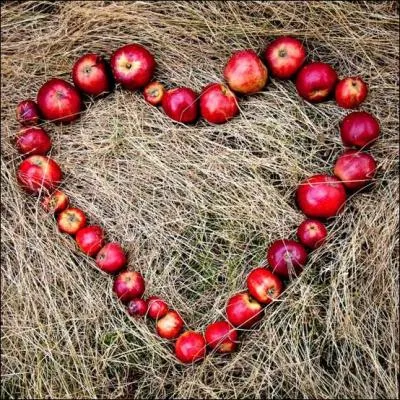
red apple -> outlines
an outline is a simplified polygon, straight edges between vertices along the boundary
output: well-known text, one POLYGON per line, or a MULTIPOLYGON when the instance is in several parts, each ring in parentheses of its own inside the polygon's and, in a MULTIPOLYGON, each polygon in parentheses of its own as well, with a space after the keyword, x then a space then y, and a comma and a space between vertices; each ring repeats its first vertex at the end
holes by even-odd
POLYGON ((238 333, 228 322, 224 321, 218 321, 207 326, 205 333, 206 344, 219 353, 228 353, 232 352, 236 349, 238 341, 238 333))
POLYGON ((238 102, 235 95, 228 87, 223 84, 215 83, 211 83, 204 88, 200 96, 200 111, 203 118, 210 123, 219 124, 226 122, 236 116, 239 112, 238 102))
POLYGON ((46 212, 55 214, 60 212, 64 210, 68 207, 69 201, 67 195, 63 192, 59 190, 56 190, 51 194, 45 197, 42 201, 42 206, 46 212))
POLYGON ((347 189, 352 190, 360 189, 370 182, 375 175, 377 166, 374 158, 370 154, 355 150, 347 150, 339 156, 334 167, 334 173, 342 182, 347 189))
POLYGON ((270 245, 267 254, 268 265, 269 264, 273 272, 284 278, 287 278, 293 275, 297 275, 301 273, 307 260, 307 252, 301 244, 293 240, 285 239, 277 240, 270 245))
POLYGON ((304 66, 299 72, 296 79, 296 87, 299 95, 309 102, 314 103, 320 102, 326 100, 332 92, 335 86, 338 77, 334 69, 328 64, 321 62, 314 62, 304 66))
POLYGON ((262 318, 262 306, 246 292, 242 292, 234 295, 228 300, 226 307, 226 313, 228 320, 234 327, 247 328, 251 327, 262 318))
POLYGON ((156 63, 152 54, 144 47, 138 44, 129 44, 117 49, 113 54, 110 61, 113 74, 116 81, 121 84, 124 88, 132 90, 138 89, 147 85, 152 78, 156 67, 156 63))
POLYGON ((38 125, 40 117, 40 112, 38 106, 35 101, 29 99, 21 102, 17 105, 16 112, 16 117, 19 123, 25 126, 38 125))
POLYGON ((179 122, 185 123, 189 123, 193 122, 197 119, 199 110, 198 111, 198 106, 197 95, 192 89, 184 87, 180 87, 166 91, 162 99, 162 106, 166 115, 172 119, 179 122))
POLYGON ((53 160, 47 157, 39 155, 33 155, 22 161, 18 169, 17 178, 21 186, 27 191, 34 194, 38 194, 43 190, 48 191, 52 191, 60 184, 62 177, 62 172, 58 164, 53 160))
POLYGON ((104 232, 102 228, 95 225, 90 225, 92 226, 87 226, 81 229, 77 232, 75 237, 77 244, 81 251, 90 256, 95 256, 99 252, 102 247, 104 243, 104 232))
POLYGON ((305 61, 306 57, 306 51, 303 45, 299 40, 289 36, 284 36, 276 39, 271 43, 267 47, 264 55, 268 68, 273 76, 282 79, 289 79, 298 71, 305 61))
POLYGON ((161 299, 155 296, 152 296, 148 298, 148 316, 151 318, 156 320, 165 316, 167 313, 169 309, 167 304, 161 299))
POLYGON ((60 232, 69 233, 67 234, 73 235, 75 234, 86 225, 86 216, 82 210, 77 208, 67 208, 61 212, 58 216, 57 221, 58 227, 60 232))
POLYGON ((177 340, 175 344, 175 355, 181 362, 186 363, 191 363, 195 362, 204 358, 206 354, 206 343, 204 338, 202 334, 198 332, 192 331, 187 331, 180 336, 177 340))
POLYGON ((72 78, 75 86, 83 92, 90 95, 97 96, 110 91, 111 89, 111 85, 109 73, 107 69, 107 65, 104 59, 100 55, 94 54, 85 54, 76 61, 72 70, 72 78))
POLYGON ((117 296, 122 302, 126 303, 136 298, 141 298, 145 290, 145 282, 142 275, 138 272, 130 271, 124 271, 117 276, 114 281, 113 290, 117 296))
POLYGON ((143 299, 139 298, 135 298, 129 302, 127 307, 127 311, 130 316, 145 316, 147 311, 147 306, 148 308, 147 302, 143 299))
POLYGON ((243 50, 233 53, 229 59, 224 69, 224 78, 232 90, 241 94, 248 95, 258 92, 263 89, 266 84, 268 77, 268 71, 266 67, 258 56, 255 51, 249 49, 247 50, 243 50))
POLYGON ((327 230, 324 224, 317 220, 309 219, 305 219, 299 226, 297 230, 297 235, 301 243, 305 246, 311 249, 315 249, 319 247, 324 244, 327 236, 327 230))
POLYGON ((337 104, 341 107, 349 109, 356 108, 366 99, 368 90, 367 85, 360 77, 348 77, 339 81, 336 87, 335 92, 335 97, 337 104))
POLYGON ((28 154, 33 155, 44 155, 51 149, 52 143, 50 138, 46 132, 42 128, 36 127, 29 127, 21 130, 18 134, 16 140, 16 146, 19 152, 24 155, 28 154))
POLYGON ((297 204, 306 216, 313 218, 321 218, 323 219, 335 216, 342 211, 346 200, 346 192, 344 186, 336 177, 321 174, 312 176, 300 184, 297 190, 296 195, 297 204))
POLYGON ((163 96, 164 96, 165 90, 164 86, 159 82, 155 81, 147 85, 144 89, 144 99, 150 104, 154 106, 161 104, 163 96))
POLYGON ((107 273, 112 274, 119 272, 126 264, 127 260, 126 255, 120 244, 112 242, 113 243, 108 243, 101 248, 96 257, 96 263, 99 268, 103 271, 107 273))
POLYGON ((343 119, 340 124, 340 132, 342 141, 344 145, 349 147, 353 146, 359 148, 368 147, 378 139, 380 132, 380 126, 378 121, 370 114, 366 112, 352 112, 343 119))
POLYGON ((156 327, 157 332, 160 337, 171 340, 177 338, 182 330, 184 325, 183 321, 179 314, 173 310, 169 310, 165 316, 157 320, 156 327))
POLYGON ((264 304, 268 304, 272 302, 278 298, 281 294, 283 290, 283 286, 282 282, 278 276, 274 274, 270 271, 265 268, 260 267, 252 270, 249 274, 247 278, 247 287, 249 292, 252 297, 256 299, 259 303, 264 304))

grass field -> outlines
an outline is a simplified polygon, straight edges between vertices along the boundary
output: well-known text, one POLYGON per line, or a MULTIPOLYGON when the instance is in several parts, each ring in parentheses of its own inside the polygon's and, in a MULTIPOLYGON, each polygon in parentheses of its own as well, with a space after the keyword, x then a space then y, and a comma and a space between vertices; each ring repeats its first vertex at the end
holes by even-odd
MULTIPOLYGON (((397 2, 97 2, 8 2, 2 5, 1 94, 2 321, 1 397, 40 398, 234 398, 395 398, 398 394, 398 229, 399 31, 397 2), (310 59, 330 62, 341 75, 362 75, 371 91, 362 109, 374 113, 381 121, 382 137, 371 150, 379 164, 379 171, 371 189, 350 197, 345 212, 329 224, 329 243, 312 254, 304 274, 288 287, 281 301, 268 309, 259 327, 243 334, 240 349, 228 357, 210 356, 202 363, 186 368, 175 361, 169 344, 158 339, 151 324, 129 319, 112 296, 112 280, 96 271, 93 261, 81 255, 71 238, 58 233, 54 220, 43 212, 36 198, 25 195, 16 185, 15 174, 20 158, 12 142, 19 128, 13 113, 18 101, 35 96, 40 86, 51 77, 69 78, 74 60, 88 50, 108 56, 121 45, 137 41, 153 51, 158 63, 156 77, 168 86, 187 85, 198 91, 207 83, 221 80, 222 67, 233 50, 251 47, 261 52, 269 40, 288 33, 305 41, 310 59)), ((228 296, 243 288, 246 273, 264 259, 267 246, 274 239, 293 236, 303 217, 294 204, 294 192, 299 181, 317 172, 328 173, 342 148, 337 125, 346 112, 331 101, 316 106, 300 101, 292 82, 271 81, 263 92, 240 101, 241 115, 223 126, 211 126, 201 121, 194 126, 180 126, 165 117, 161 110, 148 106, 140 94, 120 90, 91 104, 78 122, 67 126, 45 125, 54 140, 52 155, 66 172, 63 187, 75 205, 86 210, 92 222, 103 225, 110 239, 121 241, 129 253, 130 265, 145 275, 148 293, 160 295, 181 313, 190 328, 201 329, 221 316, 228 296)))

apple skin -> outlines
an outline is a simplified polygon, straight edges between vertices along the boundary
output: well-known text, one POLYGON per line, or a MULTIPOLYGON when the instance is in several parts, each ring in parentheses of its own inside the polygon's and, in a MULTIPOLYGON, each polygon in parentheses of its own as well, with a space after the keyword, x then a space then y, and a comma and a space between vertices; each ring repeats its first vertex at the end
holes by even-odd
POLYGON ((262 318, 262 306, 246 292, 242 292, 234 295, 228 300, 226 307, 226 312, 227 318, 231 325, 235 327, 246 328, 250 328, 262 318))
POLYGON ((166 91, 162 99, 162 106, 166 115, 175 121, 185 123, 192 123, 198 118, 199 110, 197 95, 192 89, 185 87, 180 87, 166 91))
POLYGON ((233 53, 226 64, 223 72, 225 81, 227 82, 232 91, 245 95, 253 94, 262 90, 266 84, 268 77, 268 70, 254 50, 249 49, 243 50, 233 53))
POLYGON ((296 200, 299 207, 307 217, 325 219, 336 216, 338 214, 343 210, 346 199, 346 192, 344 186, 336 177, 327 175, 319 174, 320 175, 315 175, 302 182, 299 186, 296 193, 296 200))
POLYGON ((75 237, 77 244, 81 251, 90 256, 95 256, 99 252, 102 247, 104 243, 104 232, 102 228, 96 225, 90 225, 81 229, 77 232, 75 237))
POLYGON ((80 94, 76 88, 66 81, 58 78, 53 78, 46 82, 39 90, 37 97, 37 102, 41 113, 44 118, 58 123, 59 122, 67 123, 78 119, 83 108, 83 104, 80 94))
POLYGON ((369 113, 365 112, 352 112, 343 119, 340 124, 340 132, 342 141, 345 146, 349 147, 366 148, 373 144, 378 139, 380 132, 380 126, 377 119, 369 113))
POLYGON ((47 191, 53 191, 60 183, 62 179, 62 171, 58 164, 51 158, 40 155, 32 155, 22 161, 18 168, 17 175, 17 179, 19 183, 28 193, 35 194, 39 194, 42 190, 47 191))
POLYGON ((139 272, 129 271, 122 272, 115 278, 113 286, 113 290, 120 301, 127 303, 132 300, 136 298, 141 298, 145 290, 145 282, 142 275, 139 272))
POLYGON ((127 260, 125 252, 122 248, 119 243, 111 242, 103 246, 97 254, 96 259, 96 263, 99 269, 105 272, 110 274, 114 274, 120 271, 126 264, 127 260))
POLYGON ((321 246, 325 243, 327 235, 327 230, 324 224, 317 220, 311 219, 305 219, 299 226, 297 230, 297 236, 300 242, 305 246, 313 250, 321 246))
POLYGON ((19 123, 24 126, 29 126, 38 125, 40 118, 40 112, 38 106, 36 102, 30 99, 19 102, 17 106, 16 111, 16 118, 19 123))
POLYGON ((124 88, 131 90, 135 90, 146 86, 152 79, 156 66, 155 60, 152 54, 144 47, 138 44, 128 44, 118 49, 113 53, 110 61, 112 72, 116 81, 121 84, 124 88))
POLYGON ((218 83, 211 83, 204 88, 200 96, 200 112, 203 118, 209 123, 220 124, 224 123, 238 115, 239 111, 238 102, 236 96, 226 85, 218 83))
POLYGON ((314 63, 307 64, 300 70, 296 78, 296 87, 300 96, 309 102, 316 103, 326 100, 333 91, 338 78, 337 74, 333 68, 328 64, 321 62, 312 62, 314 63))
POLYGON ((86 226, 86 221, 87 221, 85 213, 81 209, 71 207, 73 208, 68 208, 64 210, 58 215, 57 222, 58 228, 60 232, 67 233, 71 235, 75 235, 79 230, 86 226))
POLYGON ((53 193, 47 196, 43 199, 41 203, 43 208, 46 212, 55 214, 60 212, 64 210, 68 207, 69 203, 69 200, 67 195, 63 192, 59 190, 55 190, 53 193))
POLYGON ((267 66, 272 76, 281 79, 288 79, 292 78, 305 62, 306 58, 306 51, 301 41, 289 36, 284 36, 276 39, 268 45, 265 51, 264 56, 267 66))
POLYGON ((249 274, 247 278, 247 287, 249 292, 252 297, 256 299, 259 303, 265 305, 270 303, 276 300, 281 294, 283 290, 283 284, 280 278, 276 275, 267 269, 262 267, 259 267, 252 270, 249 274))
POLYGON ((204 358, 206 354, 206 343, 204 337, 201 333, 193 331, 185 331, 177 340, 175 344, 175 355, 181 362, 186 364, 193 363, 200 360, 204 358))
POLYGON ((184 325, 184 322, 178 313, 173 310, 169 310, 166 315, 156 321, 156 328, 158 335, 162 338, 170 340, 177 338, 182 330, 184 325))
POLYGON ((158 297, 154 296, 150 296, 147 301, 148 303, 148 316, 153 319, 156 320, 165 316, 169 310, 167 303, 158 297))
POLYGON ((346 77, 338 82, 335 89, 335 98, 337 103, 340 107, 348 109, 352 109, 358 107, 365 100, 367 96, 368 90, 367 84, 359 77, 346 77))
POLYGON ((236 330, 226 321, 218 321, 209 325, 208 325, 205 331, 205 339, 208 346, 214 350, 219 353, 228 353, 233 352, 237 348, 238 338, 238 334, 236 330))
POLYGON ((356 150, 347 150, 339 156, 334 166, 334 173, 342 182, 345 187, 350 190, 356 190, 362 188, 372 180, 375 175, 377 167, 376 161, 370 154, 356 150))
POLYGON ((148 306, 147 302, 143 299, 139 298, 135 298, 128 303, 127 307, 127 311, 130 316, 135 317, 141 316, 139 317, 145 316, 147 312, 148 306))
POLYGON ((99 55, 91 53, 90 54, 86 54, 79 58, 75 63, 72 70, 72 77, 75 87, 79 89, 80 91, 89 95, 96 96, 109 92, 112 86, 111 84, 109 70, 107 69, 107 65, 104 59, 99 55))
POLYGON ((157 106, 161 104, 162 100, 163 97, 165 93, 165 88, 160 82, 156 81, 150 83, 145 87, 143 92, 145 101, 154 106, 157 106))
POLYGON ((48 153, 51 148, 52 144, 51 140, 48 134, 42 128, 36 127, 29 127, 23 129, 18 133, 16 141, 16 146, 19 153, 26 155, 44 155, 48 153))

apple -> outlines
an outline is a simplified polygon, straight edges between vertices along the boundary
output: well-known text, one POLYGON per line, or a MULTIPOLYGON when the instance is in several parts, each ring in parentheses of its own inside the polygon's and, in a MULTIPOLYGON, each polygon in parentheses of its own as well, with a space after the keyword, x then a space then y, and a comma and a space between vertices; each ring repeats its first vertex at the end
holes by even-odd
POLYGON ((40 119, 40 112, 38 106, 36 102, 30 99, 19 102, 17 106, 16 111, 16 117, 18 122, 22 125, 26 126, 37 125, 40 119))
POLYGON ((281 294, 283 290, 283 284, 279 277, 267 269, 262 267, 259 267, 252 270, 249 274, 247 278, 247 287, 249 292, 251 296, 257 300, 261 304, 268 304, 276 300, 281 294))
POLYGON ((108 243, 101 248, 96 257, 96 263, 99 268, 103 271, 107 273, 112 274, 119 272, 126 264, 127 260, 126 255, 120 244, 113 242, 108 243))
POLYGON ((235 95, 228 87, 223 84, 217 83, 211 83, 204 88, 200 96, 200 111, 203 118, 210 123, 219 124, 226 122, 236 116, 239 112, 238 102, 235 95))
POLYGON ((17 176, 18 181, 23 188, 29 193, 38 194, 43 190, 48 191, 52 191, 60 184, 62 177, 62 172, 60 167, 53 159, 40 155, 32 155, 24 160, 18 167, 17 176))
POLYGON ((169 309, 167 304, 161 299, 155 296, 150 296, 148 299, 148 316, 151 318, 156 320, 165 316, 167 313, 169 309))
POLYGON ((273 76, 282 79, 290 79, 300 68, 306 60, 306 51, 301 41, 289 36, 284 36, 276 39, 268 45, 265 51, 264 57, 269 70, 273 76))
POLYGON ((319 174, 320 175, 315 175, 302 182, 297 189, 296 196, 297 203, 300 208, 307 217, 324 219, 336 216, 339 213, 343 210, 346 199, 346 192, 344 186, 336 177, 327 175, 319 174))
POLYGON ((347 189, 352 190, 360 189, 370 182, 375 175, 377 166, 375 159, 368 153, 355 150, 347 150, 339 156, 334 166, 334 173, 342 182, 347 189))
POLYGON ((77 208, 67 208, 61 212, 58 216, 57 221, 58 228, 60 232, 69 233, 67 234, 73 235, 75 234, 86 225, 86 216, 82 210, 77 208))
POLYGON ((136 298, 141 298, 145 290, 145 282, 142 275, 139 272, 129 271, 122 272, 115 278, 113 286, 113 290, 117 296, 122 302, 127 303, 132 300, 136 298))
POLYGON ((181 362, 186 363, 191 363, 195 362, 204 358, 206 354, 206 343, 204 337, 201 333, 193 331, 187 331, 180 336, 177 340, 175 344, 175 355, 181 362))
POLYGON ((341 107, 348 109, 356 108, 365 100, 367 96, 368 90, 367 84, 359 77, 346 77, 338 82, 335 89, 335 97, 337 104, 341 107))
POLYGON ((104 232, 102 228, 96 225, 92 225, 84 227, 77 232, 75 237, 77 244, 81 251, 90 256, 95 256, 99 252, 102 247, 104 243, 104 232))
POLYGON ((79 58, 75 63, 72 70, 72 77, 75 87, 86 94, 96 96, 109 92, 111 89, 110 75, 105 60, 100 55, 89 53, 91 54, 86 54, 79 58))
POLYGON ((144 97, 145 101, 154 106, 161 104, 163 96, 164 96, 165 90, 164 86, 159 82, 155 81, 148 84, 144 89, 144 97))
POLYGON ((299 72, 296 79, 296 87, 299 95, 309 102, 314 103, 320 102, 326 100, 332 92, 338 79, 337 74, 333 68, 328 64, 321 62, 312 62, 312 63, 305 65, 299 72))
POLYGON ((181 87, 166 91, 162 99, 162 106, 166 115, 172 119, 179 122, 186 123, 190 123, 194 122, 197 118, 199 113, 198 106, 197 94, 191 89, 186 87, 181 87))
POLYGON ((378 120, 368 112, 352 112, 343 119, 340 124, 340 132, 342 141, 345 146, 351 147, 364 148, 368 147, 378 139, 380 132, 380 126, 378 120))
POLYGON ((139 298, 135 298, 130 301, 127 306, 127 311, 130 316, 145 316, 147 311, 148 304, 147 303, 144 299, 139 298))
POLYGON ((135 90, 146 86, 152 79, 156 65, 153 55, 144 47, 138 44, 128 44, 118 49, 113 53, 110 61, 112 72, 116 81, 121 84, 124 88, 131 90, 135 90))
POLYGON ((156 328, 158 335, 162 338, 171 340, 177 338, 182 330, 184 325, 183 321, 179 314, 173 310, 169 310, 166 315, 156 321, 156 328))
POLYGON ((50 138, 46 132, 42 128, 36 127, 29 127, 21 130, 18 134, 16 140, 16 146, 19 153, 26 155, 26 154, 35 155, 44 155, 51 149, 52 143, 50 138))
POLYGON ((249 328, 251 327, 262 318, 262 307, 260 303, 259 303, 246 292, 242 292, 234 295, 228 300, 226 307, 226 313, 228 321, 235 327, 245 328, 249 328))
POLYGON ((301 273, 307 260, 307 253, 303 245, 293 240, 285 239, 274 241, 269 248, 267 254, 267 261, 273 272, 282 277, 283 278, 287 278, 293 275, 297 275, 301 273))
POLYGON ((52 214, 58 213, 64 210, 68 207, 69 201, 67 195, 63 192, 59 190, 55 190, 53 193, 45 197, 44 198, 41 203, 45 211, 49 213, 54 213, 52 214))
POLYGON ((297 230, 297 235, 300 242, 305 246, 311 249, 315 249, 319 247, 324 244, 327 236, 327 230, 324 224, 317 220, 311 219, 305 219, 299 226, 297 230))
POLYGON ((254 50, 249 49, 238 51, 232 54, 227 63, 224 69, 224 78, 232 90, 238 93, 245 95, 256 93, 263 89, 266 84, 268 77, 268 70, 254 50))
POLYGON ((238 341, 238 333, 228 322, 224 321, 218 321, 209 325, 208 325, 205 331, 205 337, 207 345, 214 350, 219 353, 228 353, 232 352, 236 349, 238 341))

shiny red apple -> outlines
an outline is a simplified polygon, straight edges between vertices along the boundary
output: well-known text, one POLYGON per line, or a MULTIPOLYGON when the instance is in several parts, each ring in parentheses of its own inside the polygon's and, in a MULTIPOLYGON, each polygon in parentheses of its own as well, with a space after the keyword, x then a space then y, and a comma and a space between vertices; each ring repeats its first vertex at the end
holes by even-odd
POLYGON ((234 295, 228 300, 226 307, 226 313, 228 321, 235 327, 245 328, 249 328, 251 327, 262 318, 262 308, 261 304, 254 299, 246 292, 242 292, 234 295))
POLYGON ((156 320, 165 316, 169 310, 168 306, 165 301, 164 301, 158 297, 154 296, 150 296, 147 301, 148 301, 148 316, 151 318, 156 320))
POLYGON ((80 209, 71 207, 73 208, 68 208, 64 210, 58 215, 57 222, 58 228, 60 232, 69 233, 67 234, 73 235, 75 234, 86 225, 86 216, 84 212, 80 209))
POLYGON ((180 87, 166 91, 162 99, 162 106, 166 115, 172 119, 179 122, 186 123, 192 123, 197 119, 199 111, 197 95, 192 89, 184 87, 180 87))
POLYGON ((300 242, 305 246, 311 249, 316 249, 324 244, 327 236, 327 230, 324 224, 317 220, 311 219, 305 219, 299 226, 297 230, 297 235, 300 242))
POLYGON ((36 102, 30 99, 19 102, 17 106, 16 111, 16 115, 17 121, 22 125, 27 126, 38 125, 40 118, 40 112, 38 106, 36 102))
POLYGON ((156 328, 158 335, 162 338, 171 340, 177 338, 182 330, 184 325, 184 322, 178 313, 174 310, 170 310, 161 318, 157 320, 156 324, 156 328))
POLYGON ((77 232, 75 237, 77 244, 81 251, 90 256, 95 256, 99 252, 102 247, 104 243, 104 232, 102 228, 96 225, 90 225, 81 229, 77 232))
POLYGON ((113 286, 113 290, 120 301, 126 303, 136 298, 141 298, 145 290, 145 282, 142 275, 139 272, 129 271, 122 272, 115 278, 113 286))
POLYGON ((368 91, 367 84, 359 77, 348 77, 339 81, 335 89, 335 97, 337 104, 341 107, 349 109, 356 108, 366 99, 368 91))
POLYGON ((119 243, 111 242, 103 246, 97 254, 96 259, 96 263, 99 268, 103 271, 107 273, 112 274, 119 272, 126 264, 127 260, 125 252, 122 248, 119 243))
POLYGON ((137 298, 130 301, 127 306, 127 311, 129 315, 134 317, 139 316, 145 316, 147 312, 147 307, 148 307, 147 303, 144 299, 138 298, 137 298))
POLYGON ((29 127, 27 128, 23 128, 18 134, 16 140, 16 146, 18 151, 22 154, 27 155, 27 154, 34 155, 45 155, 51 149, 52 143, 50 138, 48 134, 42 128, 36 127, 29 127))
POLYGON ((252 270, 249 274, 247 278, 247 287, 249 292, 252 297, 262 304, 268 304, 276 300, 281 294, 283 290, 283 284, 280 278, 276 275, 267 269, 262 267, 259 267, 252 270))
POLYGON ((55 190, 53 193, 45 197, 44 198, 41 203, 45 211, 49 213, 54 213, 52 214, 58 213, 64 210, 68 207, 69 201, 68 196, 63 192, 59 190, 55 190))
POLYGON ((209 325, 208 325, 205 331, 205 339, 208 346, 214 350, 219 353, 228 353, 232 352, 236 349, 238 341, 238 333, 228 322, 224 321, 218 321, 209 325))
POLYGON ((145 87, 143 92, 145 101, 154 106, 161 104, 163 96, 164 96, 165 90, 164 86, 163 86, 160 82, 156 81, 150 83, 145 87))
POLYGON ((181 362, 186 363, 193 363, 204 358, 206 354, 206 343, 204 337, 201 333, 193 331, 187 331, 180 336, 177 340, 175 344, 175 355, 181 362))

